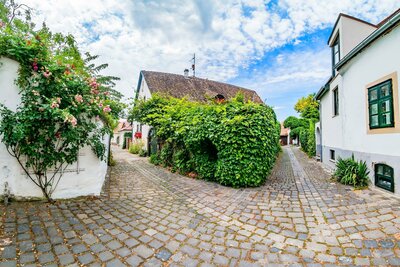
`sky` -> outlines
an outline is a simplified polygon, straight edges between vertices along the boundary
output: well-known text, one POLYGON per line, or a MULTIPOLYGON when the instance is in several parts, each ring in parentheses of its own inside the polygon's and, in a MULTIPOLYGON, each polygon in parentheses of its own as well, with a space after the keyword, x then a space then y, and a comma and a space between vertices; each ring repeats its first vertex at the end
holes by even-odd
POLYGON ((317 92, 329 77, 331 70, 331 53, 326 43, 338 15, 342 12, 373 23, 377 23, 400 7, 400 0, 246 0, 92 0, 88 1, 80 0, 59 1, 49 0, 19 0, 33 9, 33 19, 39 26, 44 21, 53 32, 70 33, 74 35, 82 52, 100 55, 98 63, 109 63, 109 67, 104 73, 122 78, 116 87, 126 98, 133 97, 140 70, 149 70, 182 74, 184 69, 191 67, 191 59, 196 53, 196 76, 233 84, 255 90, 268 105, 273 106, 280 122, 290 115, 296 115, 293 106, 300 97, 317 92))

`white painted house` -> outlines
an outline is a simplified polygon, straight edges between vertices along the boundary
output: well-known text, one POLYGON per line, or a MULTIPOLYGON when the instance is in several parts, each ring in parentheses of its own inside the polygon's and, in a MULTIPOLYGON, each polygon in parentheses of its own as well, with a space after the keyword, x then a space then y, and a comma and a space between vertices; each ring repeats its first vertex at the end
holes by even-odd
MULTIPOLYGON (((263 103, 261 99, 255 91, 237 86, 220 82, 194 77, 188 76, 188 70, 185 70, 185 75, 182 75, 151 71, 141 71, 136 91, 136 99, 149 99, 155 93, 180 98, 186 97, 188 100, 193 101, 205 102, 209 99, 229 99, 235 97, 238 93, 242 93, 245 99, 258 103, 263 103)), ((150 152, 154 151, 157 144, 151 141, 154 132, 150 126, 146 125, 142 125, 138 122, 133 122, 132 127, 133 125, 134 138, 142 138, 146 149, 150 152)))
POLYGON ((349 158, 353 153, 356 159, 365 161, 370 171, 371 184, 400 196, 400 112, 399 105, 400 101, 399 86, 400 60, 400 9, 380 23, 375 25, 347 15, 340 14, 329 38, 328 43, 332 50, 332 76, 316 95, 316 99, 320 101, 320 121, 316 126, 317 152, 324 163, 334 168, 337 158, 349 158))
MULTIPOLYGON (((68 166, 64 172, 63 176, 52 196, 54 199, 75 197, 89 195, 100 195, 107 171, 107 161, 100 161, 88 146, 80 150, 78 161, 72 165, 68 166)), ((25 174, 15 158, 9 155, 4 144, 0 142, 0 199, 3 194, 6 183, 12 197, 19 199, 28 198, 42 198, 43 196, 41 191, 25 174)), ((14 111, 16 110, 21 101, 18 88, 15 83, 18 76, 19 63, 8 58, 0 57, 0 103, 14 111)), ((108 149, 109 136, 105 136, 103 142, 108 149)))

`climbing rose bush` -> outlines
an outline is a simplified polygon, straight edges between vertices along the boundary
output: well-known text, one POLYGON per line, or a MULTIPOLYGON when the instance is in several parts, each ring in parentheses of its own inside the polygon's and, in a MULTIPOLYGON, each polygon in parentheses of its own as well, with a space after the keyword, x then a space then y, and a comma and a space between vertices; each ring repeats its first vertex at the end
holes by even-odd
POLYGON ((0 29, 0 56, 7 57, 15 60, 20 63, 19 75, 17 83, 20 87, 21 103, 15 112, 2 105, 0 107, 0 136, 9 153, 16 159, 32 182, 40 188, 47 199, 51 201, 51 196, 56 188, 66 167, 77 161, 79 150, 85 146, 91 147, 95 154, 102 160, 106 158, 103 140, 105 134, 110 133, 111 109, 108 88, 100 83, 93 77, 87 62, 82 58, 72 35, 53 34, 45 26, 36 32, 29 24, 16 19, 13 24, 5 21, 0 29))
POLYGON ((272 108, 268 106, 251 102, 244 102, 243 96, 239 95, 233 100, 222 103, 196 103, 185 100, 155 95, 149 100, 145 101, 137 101, 131 112, 131 119, 154 127, 158 137, 163 141, 163 148, 156 156, 152 156, 152 162, 160 163, 183 174, 217 182, 223 185, 235 187, 250 187, 263 185, 273 166, 280 148, 279 143, 280 126, 272 108))

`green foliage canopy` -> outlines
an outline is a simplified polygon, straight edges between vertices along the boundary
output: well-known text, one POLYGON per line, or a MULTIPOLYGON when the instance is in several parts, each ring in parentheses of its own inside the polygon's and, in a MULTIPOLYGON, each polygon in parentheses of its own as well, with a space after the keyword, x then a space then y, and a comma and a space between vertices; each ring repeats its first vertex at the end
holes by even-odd
POLYGON ((157 136, 165 142, 157 160, 153 155, 151 161, 162 164, 182 173, 196 173, 200 178, 215 181, 223 185, 235 187, 248 187, 261 185, 266 179, 274 164, 279 148, 279 142, 280 126, 276 119, 275 113, 270 107, 250 102, 244 104, 242 96, 222 104, 212 103, 201 103, 191 102, 187 100, 153 95, 151 99, 147 101, 139 100, 131 111, 129 119, 153 126, 156 130, 157 136))

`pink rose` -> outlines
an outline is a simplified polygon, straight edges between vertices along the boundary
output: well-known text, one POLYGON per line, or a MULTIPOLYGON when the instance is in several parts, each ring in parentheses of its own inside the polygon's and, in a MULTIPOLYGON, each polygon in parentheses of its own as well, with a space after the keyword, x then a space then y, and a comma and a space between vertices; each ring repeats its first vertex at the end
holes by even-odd
POLYGON ((111 109, 109 105, 108 105, 102 109, 104 110, 102 111, 107 112, 111 112, 111 109))
POLYGON ((56 102, 52 102, 51 107, 51 108, 55 109, 53 108, 58 108, 59 106, 60 105, 56 102))
POLYGON ((77 94, 79 95, 75 95, 75 101, 79 103, 82 103, 83 101, 83 99, 82 95, 77 94))
POLYGON ((43 72, 43 76, 46 76, 44 77, 49 78, 52 74, 49 70, 45 70, 47 71, 43 72))

